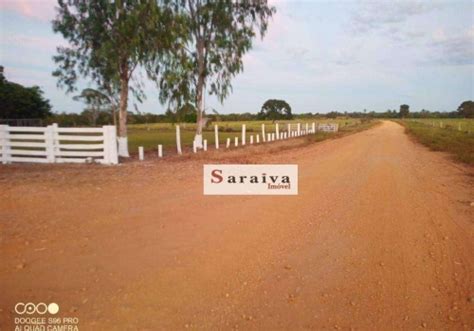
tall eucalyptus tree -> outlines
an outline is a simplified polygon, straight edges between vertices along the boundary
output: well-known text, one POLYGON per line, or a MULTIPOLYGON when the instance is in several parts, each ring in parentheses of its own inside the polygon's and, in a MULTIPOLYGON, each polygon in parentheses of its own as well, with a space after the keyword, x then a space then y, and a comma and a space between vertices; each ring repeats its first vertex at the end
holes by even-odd
POLYGON ((103 91, 107 91, 109 95, 119 94, 119 125, 118 136, 120 156, 129 156, 127 134, 127 111, 130 89, 139 101, 144 97, 142 85, 142 81, 137 73, 139 67, 146 68, 149 76, 155 79, 158 71, 156 65, 160 64, 159 58, 173 47, 179 39, 180 28, 179 21, 173 15, 173 11, 169 5, 169 1, 121 0, 110 1, 106 0, 58 0, 57 15, 53 22, 53 30, 61 34, 69 43, 68 47, 57 47, 57 55, 53 58, 59 67, 52 74, 58 78, 58 86, 66 88, 67 92, 76 91, 79 77, 88 78, 103 91))
POLYGON ((187 103, 193 103, 197 110, 197 126, 195 140, 197 147, 202 147, 202 130, 204 123, 203 115, 204 109, 204 95, 207 88, 210 95, 216 95, 221 103, 232 90, 231 79, 243 70, 243 55, 251 49, 253 40, 257 32, 263 38, 268 26, 268 22, 275 12, 275 8, 268 5, 267 0, 170 0, 177 15, 183 18, 188 37, 183 47, 175 48, 172 56, 166 57, 162 67, 163 71, 159 82, 161 102, 170 101, 178 109, 180 105, 187 103))

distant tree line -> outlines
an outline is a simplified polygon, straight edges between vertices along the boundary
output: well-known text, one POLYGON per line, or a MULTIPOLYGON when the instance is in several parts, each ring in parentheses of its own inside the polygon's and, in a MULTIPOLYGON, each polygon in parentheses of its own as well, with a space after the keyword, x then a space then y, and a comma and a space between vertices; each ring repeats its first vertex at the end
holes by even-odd
MULTIPOLYGON (((117 103, 106 94, 98 90, 88 88, 83 90, 81 94, 75 96, 74 100, 84 102, 86 108, 80 113, 52 112, 49 100, 44 98, 42 90, 38 87, 25 87, 19 84, 8 81, 3 74, 3 67, 0 66, 0 121, 7 119, 41 119, 43 123, 57 123, 61 126, 98 126, 116 124, 117 103)), ((269 99, 262 106, 258 113, 239 113, 221 114, 214 110, 209 114, 204 115, 207 124, 217 121, 241 121, 305 119, 332 118, 462 118, 474 118, 474 101, 468 101, 462 102, 456 111, 446 112, 433 112, 423 109, 418 112, 410 112, 409 105, 403 104, 398 111, 394 109, 381 112, 363 110, 359 112, 347 112, 332 111, 328 113, 306 113, 294 114, 290 105, 285 100, 269 99)), ((127 112, 128 124, 166 123, 196 123, 198 112, 192 103, 185 103, 175 111, 168 110, 163 114, 158 114, 138 112, 127 112)))
MULTIPOLYGON (((327 113, 310 113, 292 114, 292 119, 311 119, 334 118, 383 119, 400 118, 400 111, 392 110, 388 110, 384 112, 367 111, 369 112, 337 112, 335 111, 327 113)), ((168 112, 164 114, 140 113, 140 114, 129 112, 128 116, 130 124, 165 123, 195 123, 196 113, 186 114, 181 117, 177 117, 177 113, 172 112, 168 112)), ((47 121, 58 123, 62 126, 86 126, 91 125, 90 113, 86 110, 79 114, 73 113, 56 113, 49 117, 47 121)), ((227 122, 228 121, 255 121, 265 119, 261 117, 261 113, 248 113, 213 114, 207 115, 208 123, 219 121, 227 122)), ((446 112, 431 112, 427 110, 423 110, 418 112, 411 112, 404 118, 465 118, 458 111, 446 112)), ((111 112, 103 110, 99 114, 96 121, 96 125, 107 125, 113 123, 111 112)), ((284 117, 278 120, 285 120, 284 117)), ((274 120, 270 117, 269 120, 274 120)))
MULTIPOLYGON (((400 118, 398 111, 392 110, 388 110, 385 112, 338 112, 293 114, 291 119, 307 119, 330 118, 371 118, 375 119, 392 118, 400 118)), ((138 113, 128 112, 128 124, 135 124, 160 123, 195 123, 195 115, 188 115, 182 118, 178 119, 174 113, 168 112, 164 114, 142 113, 138 113)), ((61 126, 92 126, 92 115, 90 111, 86 109, 80 113, 52 113, 46 117, 44 123, 57 123, 61 126)), ((253 121, 262 120, 258 113, 253 113, 245 113, 213 114, 205 115, 209 123, 217 121, 253 121)), ((432 112, 425 110, 418 112, 410 112, 407 118, 463 118, 457 111, 449 112, 432 112)), ((113 116, 109 110, 101 110, 95 116, 95 126, 109 125, 113 124, 113 116)), ((0 107, 0 119, 5 118, 0 107)))

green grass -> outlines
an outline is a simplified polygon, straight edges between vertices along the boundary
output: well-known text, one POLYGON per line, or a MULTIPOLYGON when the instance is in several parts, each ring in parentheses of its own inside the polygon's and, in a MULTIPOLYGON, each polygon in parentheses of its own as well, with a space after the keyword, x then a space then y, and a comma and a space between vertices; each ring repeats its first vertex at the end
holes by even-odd
POLYGON ((437 128, 441 128, 450 130, 454 130, 470 132, 474 132, 474 119, 463 119, 451 118, 447 119, 437 118, 431 119, 430 117, 425 119, 407 119, 404 121, 411 122, 415 122, 427 125, 433 127, 437 128))
MULTIPOLYGON (((154 124, 128 125, 129 147, 131 153, 136 153, 139 146, 143 146, 145 150, 156 150, 158 144, 162 144, 164 149, 175 150, 176 146, 176 132, 175 125, 170 123, 152 123, 154 124)), ((231 138, 231 143, 234 143, 234 137, 238 137, 240 143, 242 124, 246 124, 247 140, 248 143, 250 135, 261 134, 261 125, 265 123, 265 129, 266 133, 275 132, 275 124, 270 121, 236 121, 234 122, 215 122, 204 129, 203 134, 204 139, 207 139, 209 146, 214 146, 214 124, 219 125, 219 140, 221 145, 225 144, 227 138, 231 138)), ((292 129, 296 130, 297 123, 302 123, 302 130, 307 122, 311 129, 311 123, 338 123, 341 131, 345 128, 355 126, 361 123, 359 119, 317 119, 319 120, 282 121, 278 121, 280 130, 286 130, 288 122, 292 125, 292 129)), ((182 148, 191 147, 195 132, 196 125, 189 123, 180 123, 181 135, 182 148)))
POLYGON ((426 119, 420 120, 400 120, 398 122, 405 126, 407 132, 414 137, 421 143, 436 151, 442 151, 450 153, 459 161, 472 165, 474 164, 474 120, 468 119, 434 119, 436 120, 426 119), (443 121, 443 128, 438 124, 443 121), (459 124, 461 124, 461 130, 459 130, 459 124), (433 127, 433 120, 436 124, 433 127))

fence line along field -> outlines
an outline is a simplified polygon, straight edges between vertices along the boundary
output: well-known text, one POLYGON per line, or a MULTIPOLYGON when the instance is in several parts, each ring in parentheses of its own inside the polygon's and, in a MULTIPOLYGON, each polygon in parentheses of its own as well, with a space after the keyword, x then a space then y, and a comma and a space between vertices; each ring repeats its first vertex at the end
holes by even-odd
MULTIPOLYGON (((362 122, 360 119, 349 118, 345 119, 319 119, 309 119, 278 121, 218 121, 209 123, 203 130, 203 139, 207 139, 209 145, 215 145, 214 132, 214 125, 218 125, 219 129, 219 135, 220 145, 225 144, 226 138, 231 138, 231 142, 237 136, 240 140, 242 125, 246 124, 246 136, 248 142, 251 135, 261 135, 261 130, 262 124, 265 124, 265 133, 274 133, 276 125, 278 122, 280 131, 286 131, 289 123, 294 131, 300 122, 303 130, 307 123, 310 128, 312 123, 320 124, 321 123, 334 123, 339 125, 339 130, 344 130, 344 127, 358 125, 362 122)), ((191 147, 194 138, 196 127, 196 123, 152 123, 150 124, 142 124, 128 125, 129 143, 129 148, 132 153, 137 153, 138 147, 143 146, 146 151, 156 151, 158 143, 166 150, 176 149, 176 125, 180 126, 182 145, 191 147)))
POLYGON ((464 118, 424 118, 420 119, 406 119, 405 121, 420 123, 426 125, 437 128, 456 130, 468 133, 474 133, 474 119, 464 118))
POLYGON ((405 126, 407 132, 420 142, 435 151, 442 151, 452 153, 456 160, 469 164, 474 164, 474 119, 463 119, 427 118, 425 119, 411 119, 399 120, 398 122, 405 126))

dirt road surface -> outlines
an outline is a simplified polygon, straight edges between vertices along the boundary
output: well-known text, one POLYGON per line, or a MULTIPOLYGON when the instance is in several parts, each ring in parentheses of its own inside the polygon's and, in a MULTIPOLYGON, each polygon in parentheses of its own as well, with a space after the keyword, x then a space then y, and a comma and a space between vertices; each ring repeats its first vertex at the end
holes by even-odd
POLYGON ((13 330, 16 302, 56 302, 61 309, 56 316, 79 318, 80 330, 133 330, 238 329, 242 330, 353 329, 357 330, 474 329, 474 207, 469 206, 474 199, 473 170, 452 162, 446 155, 432 152, 410 140, 398 124, 385 121, 375 128, 338 139, 272 153, 270 147, 250 147, 239 151, 214 153, 181 161, 162 161, 134 162, 115 167, 87 166, 0 166, 0 330, 13 330), (299 196, 202 196, 202 165, 210 159, 214 162, 287 163, 299 165, 299 196))

